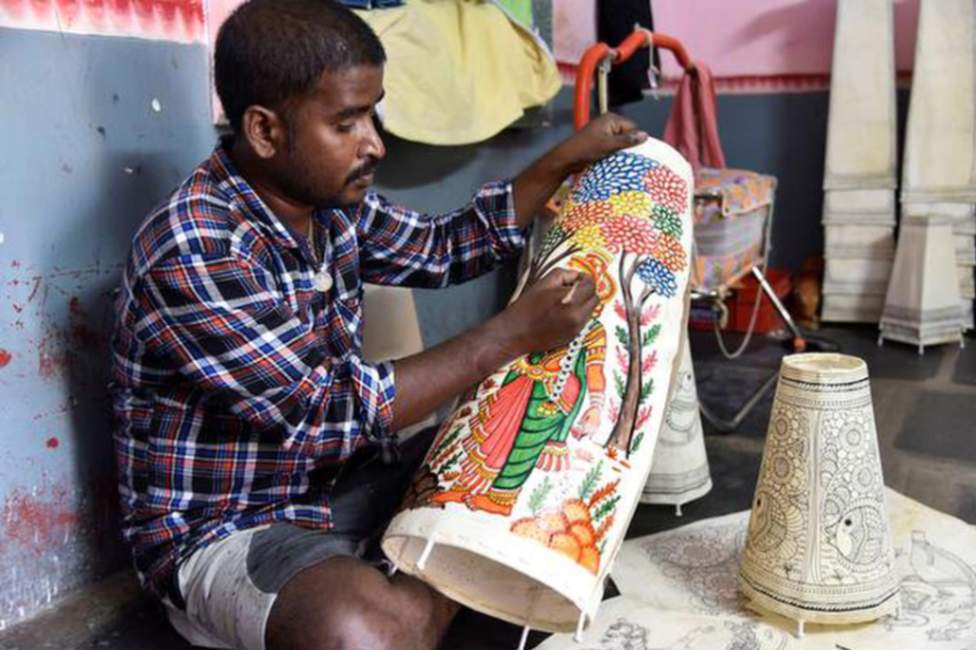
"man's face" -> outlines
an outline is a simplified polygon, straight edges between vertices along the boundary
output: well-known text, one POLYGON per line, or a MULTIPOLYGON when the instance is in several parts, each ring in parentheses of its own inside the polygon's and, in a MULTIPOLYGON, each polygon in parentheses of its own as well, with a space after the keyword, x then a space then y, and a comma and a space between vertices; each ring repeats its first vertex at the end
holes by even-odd
POLYGON ((374 125, 375 106, 383 97, 383 70, 381 66, 361 65, 334 72, 324 72, 312 93, 296 100, 283 115, 287 125, 288 142, 286 147, 276 155, 273 164, 276 183, 294 200, 317 207, 343 207, 360 203, 373 179, 373 172, 386 151, 374 125))

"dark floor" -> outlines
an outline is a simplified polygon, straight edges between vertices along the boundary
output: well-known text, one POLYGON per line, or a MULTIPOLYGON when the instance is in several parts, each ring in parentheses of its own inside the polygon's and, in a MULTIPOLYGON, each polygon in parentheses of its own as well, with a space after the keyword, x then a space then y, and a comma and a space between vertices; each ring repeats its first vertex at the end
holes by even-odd
MULTIPOLYGON (((886 481, 889 486, 935 508, 976 524, 976 340, 969 338, 970 348, 961 351, 957 346, 932 347, 920 358, 912 347, 889 343, 880 349, 875 342, 876 328, 829 328, 817 333, 838 343, 843 351, 865 358, 872 376, 873 396, 886 481)), ((684 518, 676 519, 671 508, 641 506, 632 522, 629 537, 656 532, 704 518, 749 508, 773 395, 771 391, 731 435, 718 434, 706 422, 707 442, 715 488, 705 497, 684 507, 684 518)), ((712 334, 693 334, 692 346, 701 397, 721 418, 730 416, 735 404, 750 395, 777 367, 785 349, 773 339, 754 340, 748 353, 735 362, 726 362, 719 356, 712 334)), ((146 611, 132 618, 128 624, 93 642, 93 647, 115 650, 172 650, 190 648, 167 625, 158 611, 146 611)), ((455 622, 444 644, 444 649, 509 650, 518 645, 519 629, 466 610, 455 622)), ((539 643, 546 635, 537 633, 530 640, 530 647, 539 643)))

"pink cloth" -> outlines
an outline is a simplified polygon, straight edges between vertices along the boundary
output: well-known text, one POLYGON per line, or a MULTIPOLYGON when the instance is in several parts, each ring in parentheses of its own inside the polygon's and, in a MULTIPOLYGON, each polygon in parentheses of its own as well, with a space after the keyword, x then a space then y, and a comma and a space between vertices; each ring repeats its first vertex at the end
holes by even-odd
POLYGON ((664 141, 676 148, 689 162, 696 173, 702 167, 725 168, 724 155, 718 133, 717 114, 714 84, 711 73, 707 67, 699 62, 695 62, 695 71, 685 74, 676 93, 663 135, 664 141))

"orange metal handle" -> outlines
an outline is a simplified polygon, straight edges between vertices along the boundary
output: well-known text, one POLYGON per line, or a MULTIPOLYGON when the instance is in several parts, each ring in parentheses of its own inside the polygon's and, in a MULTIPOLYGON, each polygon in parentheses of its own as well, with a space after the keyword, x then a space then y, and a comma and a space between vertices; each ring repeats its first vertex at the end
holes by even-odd
POLYGON ((682 43, 672 36, 654 33, 646 29, 638 28, 615 48, 610 48, 606 43, 600 42, 588 48, 581 59, 577 69, 574 97, 574 125, 577 130, 582 128, 590 120, 590 102, 593 77, 602 61, 610 59, 613 65, 617 65, 629 59, 635 52, 643 47, 655 46, 671 51, 681 66, 687 71, 693 70, 694 66, 682 43))

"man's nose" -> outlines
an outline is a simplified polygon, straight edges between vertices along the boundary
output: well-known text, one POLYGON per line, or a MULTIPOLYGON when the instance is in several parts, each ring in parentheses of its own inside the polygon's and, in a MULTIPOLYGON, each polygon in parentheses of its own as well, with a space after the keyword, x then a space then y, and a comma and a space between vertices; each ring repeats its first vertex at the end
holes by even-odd
POLYGON ((385 157, 386 149, 375 125, 375 121, 371 119, 368 123, 365 136, 360 147, 360 157, 372 157, 379 160, 385 157))

